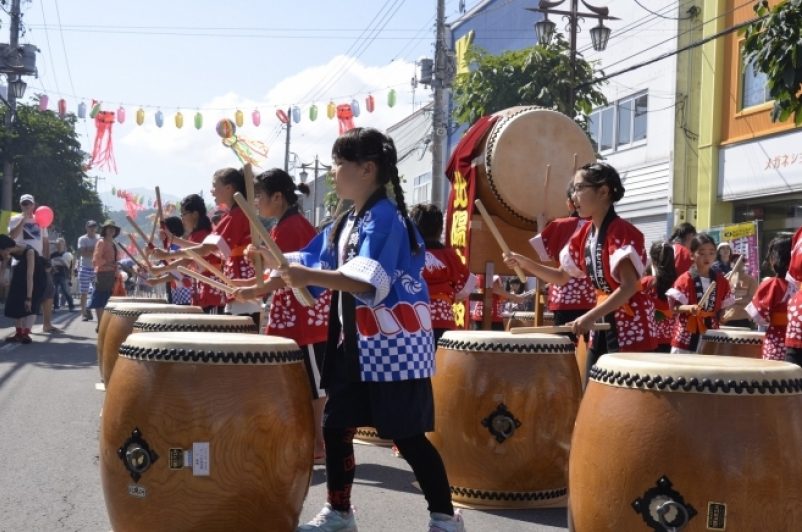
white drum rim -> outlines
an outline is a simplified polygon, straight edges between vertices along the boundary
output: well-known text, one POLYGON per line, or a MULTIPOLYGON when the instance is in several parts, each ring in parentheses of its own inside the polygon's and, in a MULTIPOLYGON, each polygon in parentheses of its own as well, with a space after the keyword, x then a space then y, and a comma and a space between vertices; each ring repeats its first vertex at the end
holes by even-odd
POLYGON ((293 340, 274 336, 258 335, 242 333, 194 332, 142 332, 129 335, 118 351, 120 357, 139 361, 217 365, 277 365, 304 361, 304 354, 293 340))
POLYGON ((761 345, 764 342, 765 332, 746 330, 735 330, 709 329, 701 336, 701 340, 714 343, 761 345))
POLYGON ((552 334, 535 333, 523 334, 512 334, 508 332, 496 331, 460 331, 446 331, 438 343, 438 347, 456 351, 489 352, 501 354, 575 354, 575 345, 568 337, 552 334))
POLYGON ((177 332, 186 331, 209 332, 255 332, 259 329, 249 316, 239 316, 189 313, 147 313, 139 316, 132 327, 142 332, 177 332))
POLYGON ((594 382, 613 387, 638 389, 670 393, 697 393, 719 395, 802 395, 802 367, 787 362, 726 356, 715 356, 690 354, 626 353, 615 353, 602 356, 592 368, 589 377, 594 382))
POLYGON ((174 314, 178 313, 193 314, 198 314, 203 313, 202 307, 187 305, 179 305, 160 303, 150 304, 152 303, 119 303, 107 311, 114 315, 127 316, 137 316, 147 313, 167 313, 174 314))

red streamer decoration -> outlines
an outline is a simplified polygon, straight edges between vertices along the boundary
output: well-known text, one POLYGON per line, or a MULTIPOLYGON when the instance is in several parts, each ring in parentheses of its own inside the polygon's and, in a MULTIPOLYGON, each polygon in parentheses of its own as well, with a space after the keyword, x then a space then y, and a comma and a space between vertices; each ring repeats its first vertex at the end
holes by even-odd
POLYGON ((110 111, 100 111, 95 115, 96 135, 92 152, 92 157, 88 166, 91 168, 97 166, 102 169, 117 172, 116 163, 113 152, 112 127, 115 121, 115 114, 110 111))
POLYGON ((339 134, 341 135, 346 132, 355 127, 353 120, 354 116, 353 111, 350 104, 342 104, 337 106, 336 113, 339 123, 339 134))

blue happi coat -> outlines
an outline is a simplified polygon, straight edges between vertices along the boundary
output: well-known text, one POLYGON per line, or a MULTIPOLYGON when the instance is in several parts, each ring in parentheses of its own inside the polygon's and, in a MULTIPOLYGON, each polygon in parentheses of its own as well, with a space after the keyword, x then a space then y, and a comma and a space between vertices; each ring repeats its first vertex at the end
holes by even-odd
MULTIPOLYGON (((419 234, 415 231, 420 251, 413 255, 403 217, 394 204, 384 197, 374 203, 356 223, 351 242, 346 247, 349 251, 343 264, 339 264, 337 242, 329 244, 331 231, 335 230, 333 223, 299 252, 286 254, 288 261, 314 268, 337 270, 349 278, 371 284, 375 289, 368 292, 355 294, 357 341, 361 380, 365 382, 382 382, 426 378, 432 375, 434 367, 434 348, 428 290, 422 277, 425 255, 423 242, 419 234)), ((313 296, 317 297, 320 289, 310 286, 313 296)))

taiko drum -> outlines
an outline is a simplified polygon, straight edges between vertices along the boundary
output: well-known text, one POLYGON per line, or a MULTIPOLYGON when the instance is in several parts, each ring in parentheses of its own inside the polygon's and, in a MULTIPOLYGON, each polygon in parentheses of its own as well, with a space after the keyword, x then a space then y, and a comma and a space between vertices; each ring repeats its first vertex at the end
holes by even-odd
POLYGON ((107 311, 113 309, 117 304, 124 303, 139 303, 166 304, 166 300, 156 298, 132 297, 112 296, 105 307, 101 317, 98 322, 97 331, 97 345, 98 367, 102 378, 103 375, 102 368, 103 359, 102 358, 102 348, 105 337, 106 330, 110 317, 107 311))
POLYGON ((762 349, 765 333, 756 331, 727 329, 708 329, 700 338, 698 351, 702 354, 715 355, 721 355, 754 358, 762 358, 762 349))

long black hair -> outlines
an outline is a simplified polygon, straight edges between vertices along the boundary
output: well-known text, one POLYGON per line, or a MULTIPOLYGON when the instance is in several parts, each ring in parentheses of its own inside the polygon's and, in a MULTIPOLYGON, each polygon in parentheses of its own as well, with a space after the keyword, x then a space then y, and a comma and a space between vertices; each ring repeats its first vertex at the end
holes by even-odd
POLYGON ((696 252, 702 245, 707 244, 712 244, 715 248, 716 244, 714 239, 709 234, 705 233, 697 233, 691 241, 690 245, 690 249, 691 253, 696 252))
POLYGON ((181 237, 184 232, 184 227, 180 217, 176 216, 172 216, 165 218, 163 222, 165 227, 172 235, 181 237))
POLYGON ((282 169, 278 168, 272 168, 260 174, 256 178, 256 185, 269 195, 280 192, 288 204, 292 207, 298 203, 297 191, 309 197, 310 192, 310 188, 304 183, 296 185, 290 175, 282 169))
POLYGON ((200 195, 196 194, 191 194, 182 199, 180 206, 181 212, 190 212, 198 214, 198 220, 194 230, 212 230, 212 224, 207 214, 207 209, 205 203, 200 195))
MULTIPOLYGON (((377 167, 377 178, 379 186, 392 185, 395 203, 403 218, 405 223, 412 252, 416 253, 419 249, 414 227, 409 218, 397 166, 397 152, 393 140, 376 129, 372 128, 353 128, 337 138, 332 149, 332 158, 357 163, 364 163, 372 160, 377 167)), ((335 227, 340 227, 340 219, 335 227)))
POLYGON ((669 240, 672 242, 681 242, 685 240, 688 236, 696 235, 697 233, 696 228, 692 224, 687 222, 683 222, 675 227, 671 235, 669 240))
POLYGON ((776 277, 783 278, 786 276, 790 264, 791 256, 791 237, 784 235, 773 238, 769 244, 766 260, 775 273, 776 277))
POLYGON ((437 205, 431 204, 419 204, 414 206, 410 212, 410 218, 417 227, 423 238, 427 248, 437 247, 441 245, 440 239, 443 229, 443 213, 437 205))
POLYGON ((657 241, 651 245, 649 254, 654 270, 655 286, 658 297, 663 300, 667 299, 665 293, 673 286, 677 276, 674 260, 674 251, 673 247, 669 242, 663 241, 657 241))
POLYGON ((584 164, 578 171, 586 182, 593 184, 597 188, 606 185, 610 191, 610 196, 613 203, 617 202, 623 198, 625 191, 620 175, 614 167, 607 163, 601 162, 584 164))

